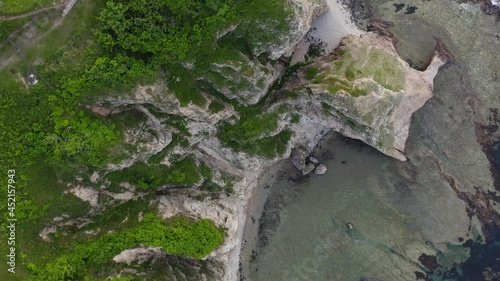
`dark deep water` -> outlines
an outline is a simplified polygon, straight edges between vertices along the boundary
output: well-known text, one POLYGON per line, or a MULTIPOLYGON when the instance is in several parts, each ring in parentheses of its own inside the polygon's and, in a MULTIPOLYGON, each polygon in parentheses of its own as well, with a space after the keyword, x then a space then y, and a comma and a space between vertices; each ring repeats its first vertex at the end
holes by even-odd
POLYGON ((494 146, 494 164, 496 171, 500 173, 500 141, 496 141, 498 142, 495 142, 493 148, 494 146))
POLYGON ((444 271, 440 268, 429 274, 433 278, 430 280, 452 280, 465 281, 492 280, 490 281, 500 280, 500 255, 500 240, 489 242, 485 244, 470 240, 464 243, 464 248, 469 248, 471 252, 470 256, 467 260, 460 264, 456 265, 451 269, 444 271))

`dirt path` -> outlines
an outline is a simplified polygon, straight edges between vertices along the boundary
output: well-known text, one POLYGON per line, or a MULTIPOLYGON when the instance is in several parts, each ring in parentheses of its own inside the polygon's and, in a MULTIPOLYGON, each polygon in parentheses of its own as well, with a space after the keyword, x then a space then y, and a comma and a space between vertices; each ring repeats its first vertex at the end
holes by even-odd
POLYGON ((64 9, 64 8, 68 2, 68 0, 65 0, 64 2, 51 6, 46 7, 35 10, 21 15, 11 16, 0 16, 0 20, 6 20, 4 21, 13 20, 29 17, 48 10, 53 9, 64 9))

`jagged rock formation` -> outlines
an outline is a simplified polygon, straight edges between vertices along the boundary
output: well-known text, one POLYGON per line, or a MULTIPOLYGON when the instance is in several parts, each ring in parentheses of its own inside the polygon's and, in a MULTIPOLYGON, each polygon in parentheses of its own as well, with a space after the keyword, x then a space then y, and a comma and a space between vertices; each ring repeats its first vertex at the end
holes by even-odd
POLYGON ((271 60, 275 60, 283 56, 289 57, 298 43, 310 29, 312 20, 327 10, 326 0, 290 0, 290 6, 293 14, 290 16, 289 27, 290 32, 286 34, 280 33, 279 30, 270 31, 268 26, 263 26, 263 32, 275 32, 275 40, 268 42, 262 42, 252 50, 255 56, 266 52, 270 54, 269 57, 271 60))
POLYGON ((257 59, 253 59, 242 53, 236 53, 238 59, 213 62, 210 66, 210 70, 201 78, 212 85, 218 91, 231 99, 237 99, 240 103, 255 104, 267 93, 271 85, 279 78, 285 68, 280 64, 273 65, 269 62, 263 63, 257 59))

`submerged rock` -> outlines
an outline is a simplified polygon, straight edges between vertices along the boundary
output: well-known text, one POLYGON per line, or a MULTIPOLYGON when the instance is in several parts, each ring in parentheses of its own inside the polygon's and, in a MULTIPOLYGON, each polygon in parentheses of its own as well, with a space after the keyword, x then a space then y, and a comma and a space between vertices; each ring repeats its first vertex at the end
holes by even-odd
POLYGON ((319 164, 315 169, 315 171, 314 169, 315 174, 320 175, 322 175, 326 173, 327 171, 327 167, 323 164, 319 164))

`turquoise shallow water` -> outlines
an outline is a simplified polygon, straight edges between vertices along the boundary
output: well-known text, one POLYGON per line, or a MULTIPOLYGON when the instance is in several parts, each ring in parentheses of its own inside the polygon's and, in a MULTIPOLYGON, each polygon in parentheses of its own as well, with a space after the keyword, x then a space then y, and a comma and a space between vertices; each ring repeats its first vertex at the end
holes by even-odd
POLYGON ((404 1, 398 2, 375 0, 368 2, 372 17, 390 21, 398 50, 403 58, 417 66, 424 65, 437 40, 441 40, 454 55, 454 61, 440 72, 435 80, 434 97, 414 115, 405 153, 409 161, 399 162, 355 141, 348 141, 336 135, 324 141, 316 156, 329 167, 327 174, 297 181, 294 172, 289 171, 271 187, 271 193, 261 220, 259 242, 245 279, 256 281, 303 280, 326 281, 351 281, 462 280, 467 281, 500 280, 499 215, 500 197, 494 186, 495 170, 490 167, 498 162, 498 150, 487 148, 489 144, 499 143, 500 135, 493 126, 486 130, 488 136, 481 135, 481 124, 495 121, 494 113, 500 106, 500 80, 499 76, 500 32, 500 27, 495 18, 484 14, 478 6, 465 6, 451 0, 433 1, 404 1), (417 7, 414 14, 405 14, 406 7, 417 7), (404 9, 396 13, 394 4, 404 4, 404 9), (354 228, 349 230, 346 223, 351 223, 354 228))

